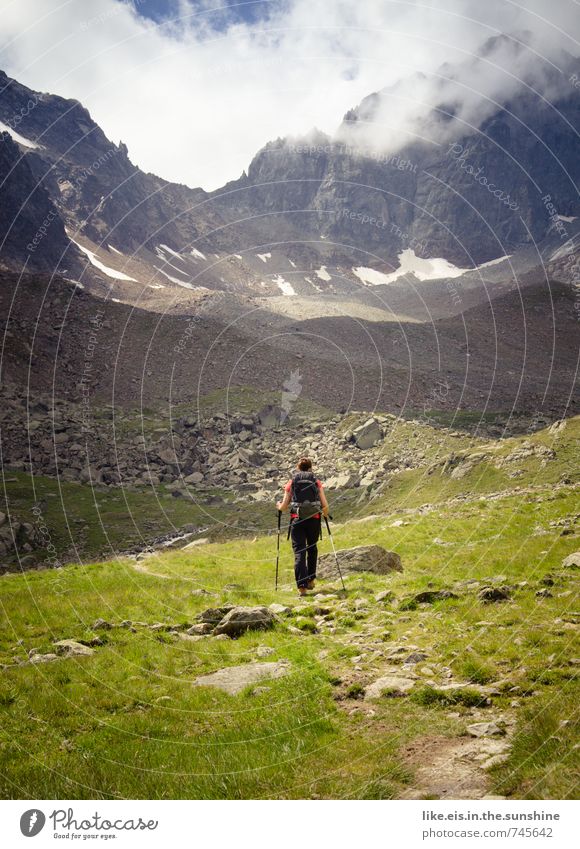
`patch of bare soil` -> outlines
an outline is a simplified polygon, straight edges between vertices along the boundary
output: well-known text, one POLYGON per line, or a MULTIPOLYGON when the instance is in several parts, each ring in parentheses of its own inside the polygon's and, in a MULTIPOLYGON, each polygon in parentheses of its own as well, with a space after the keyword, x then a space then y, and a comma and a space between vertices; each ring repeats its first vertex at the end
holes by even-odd
POLYGON ((508 745, 505 739, 501 740, 485 738, 474 739, 467 737, 453 738, 432 736, 417 739, 408 746, 402 755, 406 763, 415 773, 415 783, 400 796, 404 799, 470 799, 499 798, 491 795, 489 778, 485 770, 506 753, 508 745))

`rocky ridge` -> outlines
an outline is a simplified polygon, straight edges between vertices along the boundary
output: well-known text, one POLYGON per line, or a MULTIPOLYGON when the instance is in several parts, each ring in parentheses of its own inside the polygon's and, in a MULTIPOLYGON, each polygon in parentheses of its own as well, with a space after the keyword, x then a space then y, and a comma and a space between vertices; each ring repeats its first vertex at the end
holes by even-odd
MULTIPOLYGON (((404 440, 397 438, 392 457, 383 457, 394 427, 412 432, 420 423, 406 422, 391 414, 351 413, 352 428, 340 416, 308 421, 299 416, 286 418, 281 407, 267 406, 257 413, 227 416, 221 413, 198 419, 190 414, 168 419, 145 413, 132 417, 107 407, 94 409, 88 427, 85 407, 39 395, 25 408, 16 390, 3 389, 4 404, 1 415, 4 457, 8 469, 58 477, 62 480, 103 486, 154 487, 163 485, 177 497, 200 494, 211 488, 223 488, 252 501, 270 499, 278 492, 285 475, 291 475, 298 453, 310 455, 329 489, 359 490, 361 495, 380 492, 390 476, 406 469, 430 465, 428 454, 404 444, 404 440)), ((471 444, 468 434, 442 429, 438 441, 442 447, 448 438, 462 447, 471 444)))

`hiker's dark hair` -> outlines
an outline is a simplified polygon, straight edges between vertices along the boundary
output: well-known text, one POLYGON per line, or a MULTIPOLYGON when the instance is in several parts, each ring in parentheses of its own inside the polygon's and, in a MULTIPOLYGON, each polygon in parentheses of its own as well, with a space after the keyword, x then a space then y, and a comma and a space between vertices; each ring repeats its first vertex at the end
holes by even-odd
POLYGON ((309 458, 303 457, 298 460, 297 468, 301 471, 308 471, 312 469, 312 462, 309 458))

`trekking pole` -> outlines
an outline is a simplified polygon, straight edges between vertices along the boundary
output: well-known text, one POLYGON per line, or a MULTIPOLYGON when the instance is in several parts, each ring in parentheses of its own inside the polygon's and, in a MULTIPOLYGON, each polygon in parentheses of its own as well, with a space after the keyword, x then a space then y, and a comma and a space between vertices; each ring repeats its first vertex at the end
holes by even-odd
POLYGON ((324 515, 324 519, 330 539, 333 552, 335 559, 343 590, 346 592, 346 588, 344 582, 338 558, 333 539, 328 520, 329 519, 324 515))
POLYGON ((277 530, 277 548, 276 565, 275 588, 277 592, 278 586, 279 563, 280 547, 280 542, 281 520, 282 513, 278 509, 277 530))

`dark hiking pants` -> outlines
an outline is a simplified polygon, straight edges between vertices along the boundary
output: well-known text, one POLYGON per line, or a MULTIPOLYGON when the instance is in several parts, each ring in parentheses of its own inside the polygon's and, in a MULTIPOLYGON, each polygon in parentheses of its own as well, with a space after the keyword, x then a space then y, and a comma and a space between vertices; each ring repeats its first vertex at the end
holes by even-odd
POLYGON ((320 518, 310 518, 303 520, 293 519, 291 530, 292 545, 295 558, 295 573, 296 583, 299 588, 307 586, 308 582, 316 578, 316 570, 318 550, 317 545, 320 534, 320 518))

